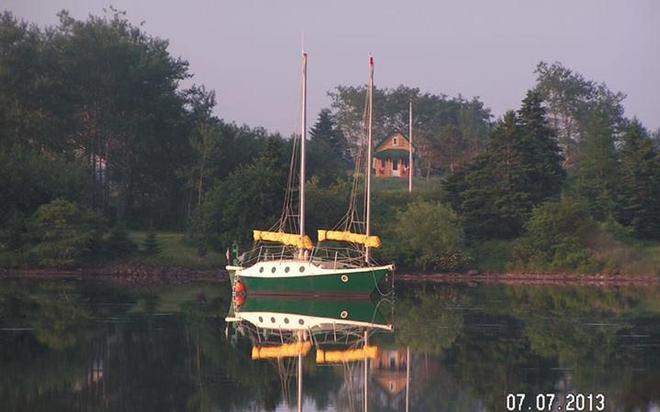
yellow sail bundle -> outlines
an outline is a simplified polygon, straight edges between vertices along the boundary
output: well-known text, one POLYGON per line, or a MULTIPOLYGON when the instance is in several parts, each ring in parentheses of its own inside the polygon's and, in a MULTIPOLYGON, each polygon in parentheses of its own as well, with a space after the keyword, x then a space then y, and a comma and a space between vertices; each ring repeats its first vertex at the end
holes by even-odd
POLYGON ((316 363, 320 364, 339 363, 343 363, 368 359, 375 359, 378 355, 378 346, 365 346, 365 347, 357 349, 330 351, 325 351, 319 348, 316 352, 316 363))
POLYGON ((276 242, 297 247, 302 249, 306 249, 310 250, 313 249, 313 244, 308 235, 302 236, 299 234, 294 234, 282 232, 275 232, 255 230, 253 232, 253 237, 255 241, 265 241, 276 242))
POLYGON ((312 346, 311 342, 307 341, 305 342, 300 342, 267 347, 253 346, 251 356, 252 360, 265 359, 271 359, 292 357, 296 357, 299 355, 306 356, 309 352, 312 346))
POLYGON ((319 242, 327 240, 341 241, 353 243, 362 244, 368 247, 377 248, 381 247, 381 239, 377 236, 368 236, 364 234, 360 234, 347 231, 318 230, 318 238, 319 242))

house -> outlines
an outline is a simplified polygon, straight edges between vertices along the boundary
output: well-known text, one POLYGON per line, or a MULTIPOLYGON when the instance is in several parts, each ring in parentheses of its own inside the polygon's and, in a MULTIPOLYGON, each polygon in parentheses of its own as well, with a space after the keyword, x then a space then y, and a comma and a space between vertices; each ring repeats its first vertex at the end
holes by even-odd
POLYGON ((378 384, 390 397, 395 398, 405 389, 407 384, 406 377, 406 367, 407 361, 405 349, 386 349, 380 351, 376 359, 371 364, 372 373, 374 378, 378 384))
POLYGON ((402 133, 398 132, 391 135, 379 143, 375 148, 373 158, 373 167, 377 176, 408 178, 410 172, 409 161, 410 150, 412 149, 414 156, 415 148, 411 146, 409 140, 402 133))

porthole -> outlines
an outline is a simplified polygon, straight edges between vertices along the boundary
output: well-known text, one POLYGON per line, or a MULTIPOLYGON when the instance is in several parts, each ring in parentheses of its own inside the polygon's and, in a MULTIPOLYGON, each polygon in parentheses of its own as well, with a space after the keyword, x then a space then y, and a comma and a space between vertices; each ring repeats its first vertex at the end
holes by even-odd
POLYGON ((263 317, 261 316, 259 316, 258 320, 260 321, 258 322, 263 322, 263 317))
POLYGON ((303 319, 299 319, 298 323, 301 325, 304 325, 304 320, 303 319))
POLYGON ((276 321, 274 317, 271 317, 270 321, 271 319, 271 323, 275 323, 276 321))
POLYGON ((272 267, 271 272, 271 273, 275 273, 276 271, 276 267, 272 267))
POLYGON ((288 266, 286 267, 285 267, 284 271, 286 272, 284 273, 289 273, 290 269, 288 266))
POLYGON ((348 275, 344 274, 340 276, 340 278, 343 283, 347 283, 349 279, 348 275))
POLYGON ((301 273, 305 271, 305 267, 304 266, 300 266, 299 270, 301 273))
POLYGON ((259 272, 262 273, 264 272, 264 267, 263 266, 259 268, 259 272))
POLYGON ((285 324, 289 324, 289 319, 288 318, 284 318, 284 322, 285 324))
POLYGON ((341 319, 346 319, 348 316, 348 312, 346 310, 342 310, 340 314, 341 319))

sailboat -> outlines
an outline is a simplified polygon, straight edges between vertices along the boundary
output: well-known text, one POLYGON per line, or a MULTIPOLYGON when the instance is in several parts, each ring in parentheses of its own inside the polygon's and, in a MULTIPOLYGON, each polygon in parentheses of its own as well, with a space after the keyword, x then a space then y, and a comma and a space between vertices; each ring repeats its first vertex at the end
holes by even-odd
MULTIPOLYGON (((374 62, 370 55, 369 62, 369 78, 367 91, 366 142, 365 202, 363 220, 356 219, 357 209, 349 204, 349 211, 343 225, 332 230, 318 230, 318 242, 339 242, 347 247, 315 246, 305 231, 305 145, 307 132, 306 119, 307 65, 308 55, 304 51, 302 55, 301 98, 301 125, 299 145, 299 163, 298 214, 293 214, 292 187, 295 181, 294 175, 297 147, 294 143, 292 162, 283 214, 277 227, 267 231, 254 230, 253 235, 255 247, 243 261, 236 260, 227 267, 234 289, 249 294, 311 294, 368 295, 373 292, 388 274, 394 272, 394 265, 376 265, 371 258, 371 249, 381 246, 381 239, 371 233, 371 164, 373 103, 373 84, 374 62), (357 227, 364 231, 351 230, 357 227)), ((362 162, 357 160, 354 189, 351 199, 355 201, 358 188, 357 182, 363 171, 356 170, 362 162)))
MULTIPOLYGON (((387 300, 381 300, 375 303, 368 299, 335 299, 326 296, 318 298, 305 299, 289 296, 266 297, 261 296, 257 299, 249 298, 240 306, 233 302, 225 319, 227 323, 227 335, 248 337, 252 344, 251 357, 252 361, 272 361, 278 368, 278 372, 291 371, 289 360, 294 362, 297 369, 297 403, 299 412, 303 409, 303 359, 315 352, 314 360, 317 365, 342 365, 346 368, 352 365, 363 365, 363 396, 364 410, 368 411, 368 384, 369 362, 377 358, 381 351, 380 347, 369 342, 370 336, 391 334, 393 330, 392 319, 387 319, 382 310, 392 303, 387 300)), ((290 376, 282 373, 281 378, 287 382, 290 376)), ((283 390, 289 386, 283 382, 283 390)))

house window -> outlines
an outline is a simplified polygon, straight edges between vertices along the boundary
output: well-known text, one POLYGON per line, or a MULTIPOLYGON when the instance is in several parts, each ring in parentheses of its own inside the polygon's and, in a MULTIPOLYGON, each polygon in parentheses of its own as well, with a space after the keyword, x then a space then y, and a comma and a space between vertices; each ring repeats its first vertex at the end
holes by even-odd
POLYGON ((396 145, 394 146, 398 145, 398 141, 397 137, 394 137, 393 140, 393 145, 396 145))
POLYGON ((398 170, 398 166, 399 162, 396 158, 394 161, 393 159, 393 165, 392 169, 394 170, 398 170))

